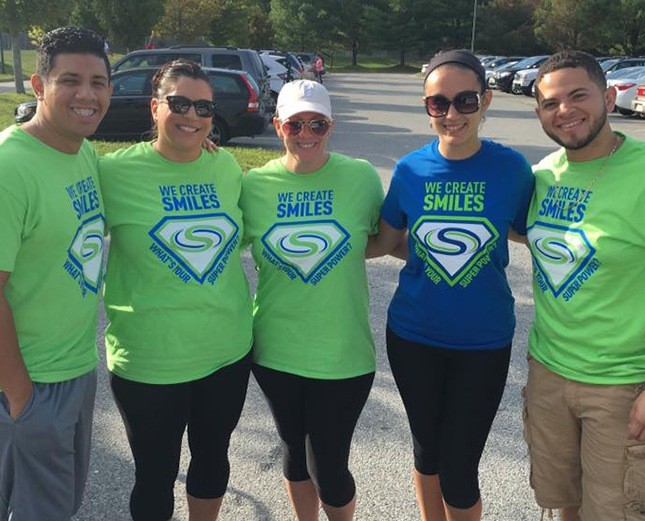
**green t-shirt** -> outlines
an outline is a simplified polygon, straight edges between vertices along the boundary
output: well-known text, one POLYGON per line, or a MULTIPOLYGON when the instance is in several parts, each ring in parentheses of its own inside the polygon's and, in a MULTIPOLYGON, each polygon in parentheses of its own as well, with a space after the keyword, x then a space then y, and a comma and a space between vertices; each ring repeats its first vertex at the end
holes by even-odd
POLYGON ((568 162, 563 149, 550 155, 534 167, 536 186, 529 214, 528 234, 534 267, 535 320, 529 339, 531 355, 553 371, 568 379, 595 384, 627 384, 645 381, 645 143, 627 138, 624 143, 607 161, 603 158, 582 163, 568 162))
POLYGON ((12 272, 4 291, 13 314, 20 350, 31 378, 34 382, 51 383, 71 379, 91 371, 97 364, 96 335, 96 318, 99 288, 101 284, 103 238, 105 225, 97 175, 97 157, 91 145, 86 140, 77 154, 67 154, 50 147, 18 127, 12 126, 0 132, 0 271, 12 272))
POLYGON ((311 174, 296 174, 285 169, 280 160, 273 160, 262 168, 251 170, 244 180, 241 200, 247 241, 252 243, 252 253, 259 270, 259 278, 254 310, 254 359, 262 366, 302 376, 324 379, 343 379, 369 373, 375 370, 374 346, 368 319, 369 306, 364 253, 368 235, 376 232, 383 192, 377 173, 369 163, 333 153, 323 168, 311 174))
POLYGON ((100 159, 100 178, 105 204, 110 246, 104 297, 109 324, 106 330, 107 361, 109 370, 126 379, 145 383, 166 384, 196 380, 239 360, 250 350, 252 338, 252 305, 240 258, 240 242, 242 238, 242 215, 238 205, 242 180, 242 171, 233 156, 224 150, 214 153, 203 152, 197 160, 187 163, 178 163, 167 160, 153 149, 151 143, 141 143, 100 159))

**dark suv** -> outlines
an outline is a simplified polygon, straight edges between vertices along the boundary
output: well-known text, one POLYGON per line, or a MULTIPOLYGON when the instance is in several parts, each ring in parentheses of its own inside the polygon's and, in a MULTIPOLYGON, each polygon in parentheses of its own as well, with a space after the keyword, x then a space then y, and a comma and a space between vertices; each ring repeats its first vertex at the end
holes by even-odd
POLYGON ((512 85, 515 74, 522 70, 538 68, 543 62, 547 60, 549 56, 533 56, 524 59, 510 66, 503 67, 494 72, 488 81, 488 88, 497 88, 504 92, 510 93, 512 90, 512 85))
MULTIPOLYGON (((231 138, 261 135, 266 129, 270 116, 259 107, 258 96, 254 80, 244 71, 209 68, 204 67, 215 92, 216 109, 212 124, 211 138, 223 145, 231 138)), ((151 80, 158 68, 148 67, 138 67, 115 72, 112 77, 113 92, 108 110, 93 137, 112 139, 149 139, 152 122, 150 107, 151 93, 151 80)), ((21 103, 15 110, 15 119, 17 123, 23 123, 32 119, 36 109, 36 100, 21 103)))
POLYGON ((168 48, 149 50, 143 49, 129 53, 115 63, 112 67, 112 71, 116 72, 137 67, 158 67, 169 61, 180 58, 184 58, 199 63, 204 67, 210 67, 245 71, 254 79, 260 89, 262 102, 268 111, 273 111, 273 101, 270 95, 269 83, 266 70, 257 51, 249 49, 242 49, 234 47, 206 47, 174 46, 168 48))

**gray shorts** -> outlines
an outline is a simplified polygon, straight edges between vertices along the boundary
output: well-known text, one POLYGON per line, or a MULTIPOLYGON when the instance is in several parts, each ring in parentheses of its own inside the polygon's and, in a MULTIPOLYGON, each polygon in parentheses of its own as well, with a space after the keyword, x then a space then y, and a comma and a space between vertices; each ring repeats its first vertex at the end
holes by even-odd
POLYGON ((80 506, 88 472, 93 408, 96 389, 96 372, 93 371, 71 380, 51 384, 39 383, 34 384, 34 390, 25 408, 15 420, 9 416, 6 396, 0 391, 0 521, 68 521, 80 506))

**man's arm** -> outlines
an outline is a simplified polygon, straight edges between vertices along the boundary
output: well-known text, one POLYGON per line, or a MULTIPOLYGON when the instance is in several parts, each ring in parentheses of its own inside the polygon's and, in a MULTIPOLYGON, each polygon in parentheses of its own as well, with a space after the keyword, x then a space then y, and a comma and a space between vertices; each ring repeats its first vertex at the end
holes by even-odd
POLYGON ((630 414, 630 419, 628 427, 628 435, 629 439, 634 439, 640 441, 645 441, 645 389, 643 389, 633 404, 630 414))
POLYGON ((0 385, 8 400, 11 418, 16 418, 22 411, 30 397, 33 390, 33 384, 29 376, 20 351, 13 316, 9 304, 5 297, 4 290, 11 273, 0 270, 0 385))

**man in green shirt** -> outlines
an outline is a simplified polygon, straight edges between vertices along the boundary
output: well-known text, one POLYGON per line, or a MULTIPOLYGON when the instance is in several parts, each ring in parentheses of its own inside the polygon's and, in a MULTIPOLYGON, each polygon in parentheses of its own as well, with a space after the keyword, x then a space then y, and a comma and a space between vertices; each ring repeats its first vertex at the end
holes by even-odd
POLYGON ((612 131, 606 114, 614 109, 615 90, 607 87, 603 72, 593 57, 580 51, 562 51, 543 63, 537 77, 537 113, 545 133, 563 147, 534 166, 536 185, 528 220, 528 239, 534 266, 535 321, 529 337, 529 375, 526 389, 525 434, 531 458, 531 482, 539 505, 546 509, 560 509, 563 521, 645 520, 645 313, 645 143, 612 131))
POLYGON ((101 285, 104 220, 98 181, 96 153, 85 138, 94 133, 109 105, 111 91, 109 66, 102 40, 90 31, 67 27, 48 32, 38 50, 36 72, 30 80, 38 103, 35 117, 21 127, 11 126, 0 134, 0 350, 0 520, 27 521, 68 521, 80 506, 88 468, 92 416, 95 390, 97 354, 95 345, 98 292, 101 285))

